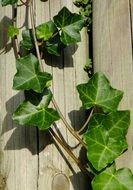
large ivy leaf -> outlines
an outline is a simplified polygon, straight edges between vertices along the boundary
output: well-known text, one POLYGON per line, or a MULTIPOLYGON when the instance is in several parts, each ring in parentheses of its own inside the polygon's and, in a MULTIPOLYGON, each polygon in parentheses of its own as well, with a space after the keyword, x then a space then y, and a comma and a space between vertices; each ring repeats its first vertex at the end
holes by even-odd
POLYGON ((48 106, 52 98, 52 92, 49 90, 51 89, 45 88, 43 92, 42 93, 38 93, 32 90, 25 90, 24 93, 26 101, 28 101, 34 105, 36 105, 36 106, 40 103, 41 106, 43 102, 43 105, 45 102, 45 106, 48 106), (43 96, 43 100, 41 103, 42 98, 43 96))
POLYGON ((13 84, 13 89, 18 90, 27 90, 31 89, 35 91, 36 92, 41 93, 45 87, 46 87, 50 86, 51 80, 52 82, 52 78, 51 74, 44 72, 40 72, 40 69, 38 60, 33 54, 29 54, 29 55, 22 58, 17 59, 17 65, 16 63, 17 71, 17 72, 14 77, 13 84))
POLYGON ((109 112, 116 111, 119 103, 123 96, 123 92, 119 90, 117 90, 111 87, 109 82, 108 80, 103 73, 98 72, 93 75, 93 76, 89 81, 89 82, 85 84, 81 84, 77 86, 77 89, 79 93, 80 97, 81 100, 83 105, 86 109, 90 109, 91 107, 96 106, 102 108, 104 112, 109 112))
POLYGON ((95 169, 99 171, 115 160, 127 147, 127 144, 125 138, 126 135, 130 124, 130 112, 126 110, 127 111, 122 111, 112 112, 106 115, 104 114, 97 113, 93 115, 88 125, 88 130, 84 135, 84 139, 87 145, 88 153, 87 153, 89 161, 90 161, 95 169))
POLYGON ((57 31, 57 28, 53 21, 49 21, 36 27, 36 34, 38 39, 48 40, 48 39, 52 37, 55 32, 57 31))
POLYGON ((102 172, 98 175, 96 175, 92 182, 92 184, 93 190, 133 190, 133 175, 130 169, 125 168, 117 170, 116 169, 114 166, 110 166, 112 167, 108 168, 102 172))
POLYGON ((104 126, 106 130, 108 130, 109 135, 114 138, 116 136, 117 138, 122 136, 122 137, 126 136, 130 123, 130 111, 126 110, 122 111, 120 111, 112 112, 106 115, 104 114, 97 113, 93 114, 93 115, 88 125, 88 130, 93 129, 95 127, 97 127, 104 126))
POLYGON ((31 50, 34 46, 34 42, 32 32, 31 30, 23 30, 22 32, 22 36, 23 40, 22 40, 20 45, 24 48, 28 50, 31 50))
POLYGON ((54 21, 57 27, 61 29, 61 41, 66 45, 67 45, 81 41, 81 39, 80 32, 82 28, 83 28, 85 23, 85 19, 82 16, 75 13, 71 13, 65 6, 54 18, 54 21))
POLYGON ((50 92, 48 91, 46 91, 46 92, 38 106, 36 106, 27 101, 25 101, 21 104, 19 106, 13 115, 13 120, 17 122, 18 124, 22 125, 26 125, 39 126, 37 127, 41 130, 45 130, 49 128, 50 128, 51 125, 60 118, 58 112, 55 110, 51 108, 48 108, 49 103, 52 97, 50 92))
POLYGON ((60 36, 58 35, 55 36, 55 37, 48 40, 45 44, 45 48, 47 49, 48 53, 58 56, 60 55, 61 51, 65 46, 60 40, 60 36))
POLYGON ((116 138, 110 137, 109 132, 105 129, 106 128, 102 126, 97 128, 97 127, 86 132, 84 136, 84 139, 87 145, 87 151, 88 149, 87 156, 88 158, 91 163, 95 169, 99 171, 107 166, 108 164, 113 162, 123 151, 127 149, 128 146, 126 141, 124 137, 119 138, 115 137, 116 138))
POLYGON ((12 5, 18 2, 18 0, 1 0, 1 5, 3 6, 10 5, 8 4, 12 5))

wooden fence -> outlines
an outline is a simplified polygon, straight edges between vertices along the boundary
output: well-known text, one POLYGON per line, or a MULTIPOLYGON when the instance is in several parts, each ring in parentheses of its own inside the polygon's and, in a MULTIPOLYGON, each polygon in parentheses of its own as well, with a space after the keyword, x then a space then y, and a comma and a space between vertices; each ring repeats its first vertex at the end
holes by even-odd
MULTIPOLYGON (((9 6, 5 8, 0 7, 0 93, 0 131, 1 135, 0 140, 0 190, 86 190, 90 189, 87 180, 67 154, 55 143, 52 140, 48 133, 38 132, 36 128, 32 127, 17 126, 11 119, 12 114, 23 98, 23 92, 12 91, 12 79, 16 71, 15 66, 15 58, 11 42, 7 35, 7 29, 12 17, 12 8, 9 6)), ((133 106, 133 93, 132 44, 132 40, 133 0, 93 0, 93 35, 94 71, 102 70, 109 78, 114 86, 124 91, 124 97, 120 109, 128 109, 132 110, 133 106)), ((83 67, 87 60, 88 56, 88 39, 85 29, 82 33, 82 42, 77 46, 66 48, 62 55, 59 59, 49 55, 45 60, 45 67, 47 71, 52 73, 54 80, 52 88, 56 99, 64 115, 73 126, 80 127, 84 122, 86 116, 81 107, 81 103, 78 97, 75 86, 80 83, 84 82, 87 78, 87 74, 83 71, 83 67), (80 116, 81 111, 84 115, 81 119, 80 116)), ((35 17, 37 25, 50 19, 59 11, 61 7, 66 6, 71 10, 75 10, 72 0, 56 0, 40 1, 35 0, 35 17)), ((133 137, 132 122, 128 135, 129 149, 118 161, 118 166, 127 166, 133 169, 133 160, 132 153, 133 137)), ((58 132, 61 132, 69 145, 74 147, 78 143, 70 134, 63 125, 60 120, 57 124, 58 132)), ((28 27, 28 10, 24 7, 18 7, 18 26, 24 29, 25 23, 28 27)), ((81 154, 80 147, 73 150, 76 155, 81 154)))

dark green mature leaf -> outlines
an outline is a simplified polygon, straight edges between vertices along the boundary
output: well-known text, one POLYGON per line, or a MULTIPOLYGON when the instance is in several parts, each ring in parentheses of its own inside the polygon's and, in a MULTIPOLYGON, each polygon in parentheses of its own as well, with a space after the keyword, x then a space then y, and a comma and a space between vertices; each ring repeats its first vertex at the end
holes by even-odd
POLYGON ((10 25, 8 29, 8 36, 12 38, 18 35, 19 33, 19 29, 18 28, 11 25, 10 25))
POLYGON ((108 168, 102 172, 93 179, 92 184, 93 190, 133 190, 133 174, 130 169, 124 168, 117 170, 116 169, 114 166, 110 166, 112 167, 108 168))
POLYGON ((37 105, 41 102, 41 103, 42 105, 43 101, 42 103, 41 101, 42 99, 42 97, 44 102, 46 98, 45 106, 46 104, 48 106, 52 98, 52 92, 49 90, 51 89, 45 88, 43 92, 42 93, 38 93, 32 90, 25 90, 24 92, 26 101, 28 101, 34 105, 38 106, 37 105), (44 97, 45 95, 45 99, 44 97))
POLYGON ((91 163, 95 169, 99 171, 105 167, 110 163, 114 161, 114 159, 118 157, 127 147, 127 144, 125 140, 125 137, 130 124, 130 112, 126 110, 127 111, 122 111, 112 112, 107 115, 98 113, 94 114, 91 119, 88 126, 88 131, 85 133, 84 138, 86 142, 88 151, 88 158, 91 163))
POLYGON ((103 121, 106 117, 106 115, 101 113, 94 113, 91 118, 88 125, 88 130, 90 130, 96 127, 98 127, 102 126, 103 121))
POLYGON ((55 37, 51 39, 46 42, 45 47, 47 49, 48 53, 58 56, 59 56, 61 52, 61 48, 62 49, 66 46, 60 41, 60 37, 61 36, 57 35, 55 37))
POLYGON ((67 45, 81 41, 81 39, 80 32, 82 28, 83 28, 85 23, 85 19, 82 16, 75 13, 71 13, 65 6, 54 18, 54 21, 57 27, 61 29, 61 41, 66 45, 67 45))
POLYGON ((17 122, 18 124, 22 125, 26 125, 39 126, 37 127, 41 130, 45 130, 49 128, 54 122, 60 119, 60 117, 57 111, 51 108, 48 108, 48 105, 52 97, 50 92, 47 91, 45 95, 43 96, 42 100, 38 106, 36 106, 27 101, 25 101, 21 104, 19 106, 13 115, 13 120, 17 122))
POLYGON ((28 50, 31 50, 34 46, 34 42, 32 32, 31 30, 23 30, 22 32, 22 36, 23 40, 22 40, 20 45, 24 48, 28 50))
POLYGON ((113 112, 107 115, 103 121, 102 124, 108 131, 110 137, 116 138, 120 137, 119 138, 123 137, 127 135, 127 133, 130 123, 130 111, 126 110, 127 111, 121 111, 113 112))
POLYGON ((13 88, 16 90, 27 90, 31 89, 35 91, 36 92, 40 93, 42 92, 44 88, 49 87, 52 80, 52 78, 51 74, 44 72, 40 72, 40 69, 38 60, 33 54, 29 54, 29 55, 22 58, 17 59, 17 65, 16 63, 17 71, 17 72, 14 77, 13 84, 13 88))
POLYGON ((117 139, 119 136, 120 138, 126 136, 130 123, 130 111, 126 110, 124 111, 118 111, 107 114, 108 115, 98 113, 94 114, 93 115, 88 125, 88 129, 90 130, 94 128, 95 127, 97 127, 104 126, 106 130, 108 130, 109 135, 114 138, 116 135, 117 139))
POLYGON ((3 6, 10 5, 8 4, 12 5, 18 2, 18 0, 1 0, 1 5, 3 6))
POLYGON ((109 112, 116 111, 119 103, 123 96, 123 92, 119 90, 117 90, 111 87, 109 82, 105 75, 99 72, 98 72, 93 75, 93 76, 89 81, 89 82, 85 84, 81 84, 77 86, 77 89, 79 93, 80 97, 81 100, 83 105, 86 109, 90 109, 91 107, 96 106, 102 108, 104 112, 109 112))
POLYGON ((53 23, 55 22, 49 21, 36 27, 36 34, 38 39, 41 39, 46 40, 50 39, 57 30, 57 28, 55 24, 53 23))
POLYGON ((99 126, 101 127, 97 127, 86 132, 84 136, 84 139, 87 145, 88 153, 87 151, 87 156, 89 160, 95 169, 99 171, 106 167, 108 164, 113 162, 118 156, 122 154, 124 150, 126 150, 128 146, 126 141, 124 137, 119 138, 115 137, 110 137, 110 132, 106 130, 104 126, 99 126))

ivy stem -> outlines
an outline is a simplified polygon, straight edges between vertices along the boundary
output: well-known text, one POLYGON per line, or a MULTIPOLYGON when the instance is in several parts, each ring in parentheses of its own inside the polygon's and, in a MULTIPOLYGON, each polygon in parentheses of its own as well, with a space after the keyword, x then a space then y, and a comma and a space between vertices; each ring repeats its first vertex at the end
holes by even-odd
MULTIPOLYGON (((37 40, 36 36, 35 27, 34 17, 33 10, 33 1, 31 0, 30 8, 30 12, 31 22, 33 35, 36 51, 37 55, 41 68, 42 71, 44 71, 43 65, 42 65, 41 61, 41 57, 39 49, 37 40)), ((86 148, 86 145, 85 144, 79 136, 72 128, 68 123, 62 113, 58 106, 58 105, 53 97, 52 102, 54 106, 57 110, 63 122, 72 135, 86 148)))
MULTIPOLYGON (((18 39, 16 35, 12 40, 14 44, 15 50, 14 49, 15 53, 16 58, 19 58, 20 56, 19 50, 18 39)), ((17 2, 13 7, 13 20, 12 23, 13 21, 13 26, 16 27, 17 27, 17 2)))
POLYGON ((30 8, 30 16, 32 28, 32 32, 35 46, 38 60, 40 65, 41 70, 44 72, 44 69, 42 63, 40 54, 37 40, 36 36, 35 25, 34 17, 33 10, 33 1, 31 0, 30 3, 29 10, 30 8))
POLYGON ((84 124, 77 132, 79 134, 85 129, 91 118, 95 108, 94 106, 91 110, 91 111, 85 123, 84 124))
POLYGON ((86 145, 83 141, 79 136, 72 128, 68 123, 62 113, 59 107, 54 98, 53 96, 52 101, 52 102, 54 106, 58 112, 63 122, 69 131, 82 145, 86 148, 86 145))
POLYGON ((49 130, 52 135, 55 139, 61 146, 69 155, 75 162, 76 164, 81 170, 83 172, 86 174, 92 179, 92 177, 89 173, 85 166, 83 166, 83 165, 79 159, 74 155, 70 149, 66 147, 64 143, 62 141, 53 130, 51 127, 49 130))

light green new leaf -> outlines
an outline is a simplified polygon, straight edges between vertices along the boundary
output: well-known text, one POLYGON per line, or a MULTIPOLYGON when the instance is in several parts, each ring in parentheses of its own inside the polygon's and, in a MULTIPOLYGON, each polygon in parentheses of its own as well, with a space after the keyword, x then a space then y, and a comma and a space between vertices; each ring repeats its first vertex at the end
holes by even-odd
POLYGON ((10 5, 8 4, 12 5, 18 2, 18 0, 1 0, 1 5, 3 6, 10 5))
POLYGON ((27 101, 25 101, 21 104, 19 106, 13 115, 13 120, 17 122, 18 124, 23 125, 29 125, 36 126, 41 130, 45 130, 49 128, 54 122, 60 119, 59 115, 57 111, 51 108, 48 108, 48 105, 52 97, 50 92, 47 91, 43 97, 42 100, 38 106, 36 106, 27 101))
POLYGON ((125 137, 127 133, 130 123, 130 111, 126 110, 122 111, 120 111, 112 112, 108 114, 107 115, 98 113, 94 114, 93 115, 88 125, 88 130, 90 130, 96 127, 104 126, 105 129, 108 130, 109 136, 114 138, 117 137, 125 137))
POLYGON ((112 167, 108 168, 102 172, 93 179, 92 184, 93 190, 133 190, 133 175, 130 169, 126 168, 124 168, 117 170, 116 169, 114 166, 110 166, 112 167))
POLYGON ((42 92, 44 88, 49 87, 52 80, 52 78, 51 74, 44 72, 40 72, 40 69, 38 60, 33 54, 29 54, 29 55, 22 58, 17 59, 17 62, 16 66, 17 68, 17 72, 14 77, 13 84, 13 89, 18 90, 29 90, 31 89, 35 91, 36 92, 40 93, 42 92))
POLYGON ((19 29, 18 28, 11 25, 10 25, 8 29, 8 36, 12 38, 18 35, 19 33, 19 29))
POLYGON ((116 111, 119 103, 123 96, 123 92, 119 90, 117 90, 111 87, 109 82, 108 80, 103 73, 98 72, 93 75, 93 76, 89 81, 89 82, 85 84, 81 84, 77 86, 77 89, 79 93, 80 97, 81 100, 83 105, 86 109, 90 109, 91 107, 96 106, 102 108, 104 112, 109 112, 116 111))
POLYGON ((84 136, 84 139, 87 145, 87 151, 88 149, 87 155, 88 159, 91 163, 95 169, 99 171, 106 167, 108 164, 113 162, 118 156, 122 154, 124 150, 126 150, 128 146, 126 141, 124 137, 119 138, 115 137, 115 138, 109 136, 110 132, 109 132, 102 126, 99 127, 97 127, 86 132, 84 136))
POLYGON ((23 30, 22 32, 22 36, 23 40, 22 40, 20 45, 24 48, 28 50, 31 50, 34 46, 34 42, 32 32, 31 30, 23 30))
POLYGON ((53 23, 55 22, 49 21, 36 27, 36 34, 38 39, 41 39, 46 40, 50 39, 57 30, 57 28, 55 24, 53 23))
POLYGON ((75 13, 71 13, 65 6, 54 18, 54 23, 55 23, 57 27, 61 29, 61 38, 62 44, 63 42, 66 46, 67 45, 81 41, 81 39, 80 32, 82 28, 83 28, 85 23, 85 19, 82 16, 75 13))

